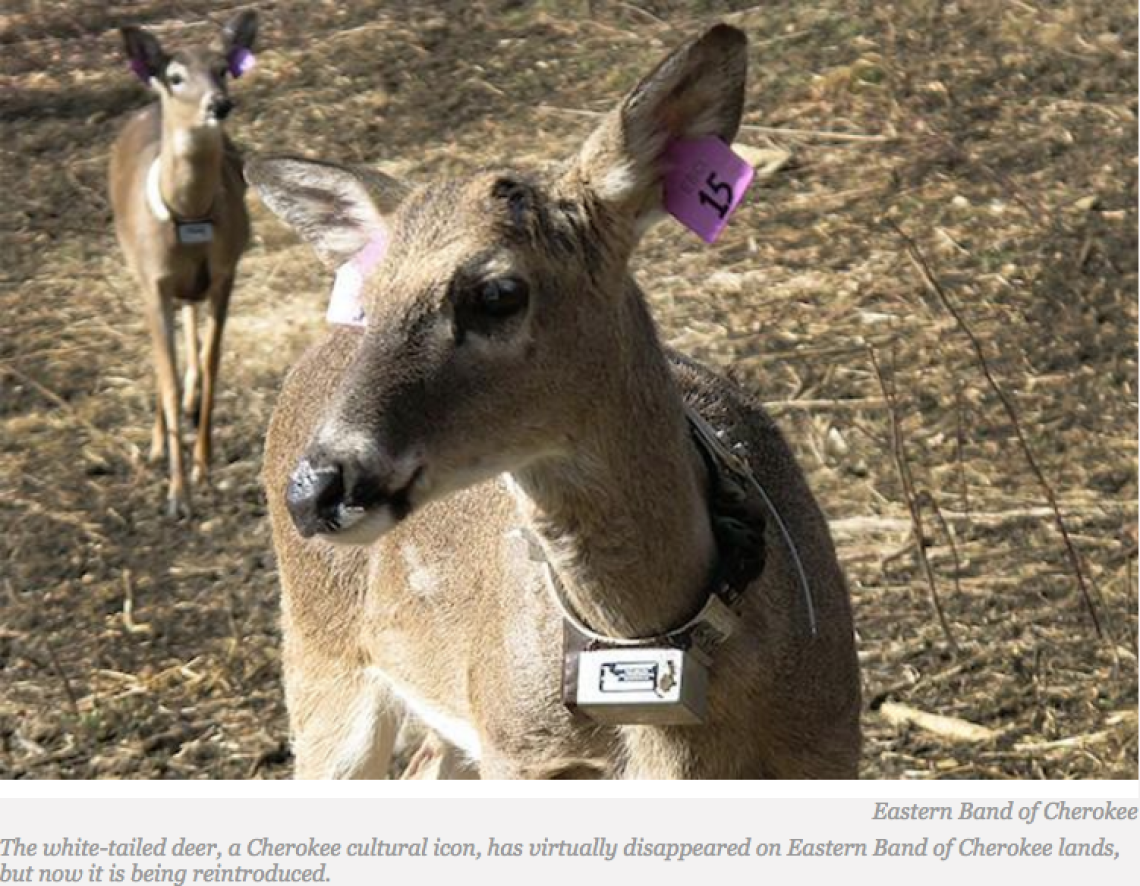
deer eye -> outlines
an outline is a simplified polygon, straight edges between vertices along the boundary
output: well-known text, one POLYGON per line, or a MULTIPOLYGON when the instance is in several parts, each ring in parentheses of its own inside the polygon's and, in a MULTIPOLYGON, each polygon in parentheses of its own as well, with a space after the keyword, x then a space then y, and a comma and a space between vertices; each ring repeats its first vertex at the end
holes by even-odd
POLYGON ((180 86, 183 82, 183 78, 181 74, 177 73, 171 73, 168 77, 168 81, 171 86, 180 86))
POLYGON ((486 281, 478 285, 473 295, 471 306, 475 311, 490 319, 504 319, 517 313, 526 308, 529 297, 529 289, 526 282, 518 278, 504 277, 486 281))

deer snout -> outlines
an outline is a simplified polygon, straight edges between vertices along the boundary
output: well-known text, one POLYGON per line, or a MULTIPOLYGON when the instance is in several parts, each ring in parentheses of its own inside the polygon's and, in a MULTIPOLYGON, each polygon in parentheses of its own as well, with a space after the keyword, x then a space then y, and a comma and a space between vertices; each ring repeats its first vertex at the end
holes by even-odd
POLYGON ((227 96, 220 94, 216 94, 210 98, 207 108, 210 115, 219 120, 225 119, 234 108, 234 101, 227 96))
POLYGON ((305 458, 300 461, 290 478, 286 492, 286 504, 295 526, 302 537, 311 537, 327 527, 337 509, 344 501, 345 493, 342 469, 338 465, 332 464, 316 468, 309 459, 305 458))
POLYGON ((290 478, 286 491, 287 508, 300 535, 307 538, 319 534, 331 540, 349 543, 369 543, 408 515, 411 509, 411 492, 420 473, 419 469, 403 470, 388 462, 363 463, 354 456, 309 455, 301 459, 290 478))

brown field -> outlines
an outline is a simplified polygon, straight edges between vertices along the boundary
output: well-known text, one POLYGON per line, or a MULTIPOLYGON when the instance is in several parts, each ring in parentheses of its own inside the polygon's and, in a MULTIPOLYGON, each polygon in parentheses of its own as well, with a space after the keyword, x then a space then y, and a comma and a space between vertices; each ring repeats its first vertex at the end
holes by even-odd
MULTIPOLYGON (((722 18, 750 32, 752 66, 743 140, 768 167, 721 241, 711 249, 674 223, 658 226, 639 252, 638 271, 668 341, 761 393, 794 445, 831 520, 852 588, 867 696, 865 778, 1137 778, 1137 41, 1135 5, 1118 0, 837 1, 759 4, 664 1, 430 3, 264 1, 257 70, 234 87, 239 106, 227 129, 249 152, 285 150, 379 166, 414 179, 495 163, 536 164, 568 155, 604 111, 680 37, 722 18), (927 572, 915 541, 911 509, 920 517, 927 572)), ((198 38, 207 12, 220 23, 238 3, 4 1, 0 21, 0 776, 7 778, 282 778, 291 773, 278 653, 277 583, 259 475, 263 433, 284 371, 321 332, 329 279, 302 245, 254 201, 255 243, 242 264, 225 345, 212 487, 197 491, 195 519, 175 524, 162 517, 165 470, 145 464, 154 397, 149 347, 136 294, 115 244, 104 186, 109 145, 129 112, 148 100, 119 53, 118 24, 149 23, 164 39, 198 38)))

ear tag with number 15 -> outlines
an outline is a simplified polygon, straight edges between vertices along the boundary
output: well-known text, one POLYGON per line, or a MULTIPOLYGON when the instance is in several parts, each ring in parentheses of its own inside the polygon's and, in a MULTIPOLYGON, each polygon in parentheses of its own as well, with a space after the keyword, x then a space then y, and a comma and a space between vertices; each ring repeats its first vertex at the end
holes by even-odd
POLYGON ((741 201, 754 176, 754 169, 718 137, 710 136, 697 139, 675 141, 668 146, 663 158, 667 169, 664 178, 664 206, 667 211, 709 243, 714 242, 741 201))

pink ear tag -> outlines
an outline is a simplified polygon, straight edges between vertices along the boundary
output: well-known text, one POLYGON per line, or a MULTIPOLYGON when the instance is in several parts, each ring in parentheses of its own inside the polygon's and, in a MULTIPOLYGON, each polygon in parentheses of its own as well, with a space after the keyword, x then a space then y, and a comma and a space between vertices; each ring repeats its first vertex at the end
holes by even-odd
POLYGON ((326 315, 327 322, 331 324, 364 327, 366 322, 363 306, 363 291, 366 278, 382 259, 386 248, 386 235, 379 234, 374 237, 352 258, 340 266, 337 271, 326 315))
POLYGON ((754 169, 718 137, 709 136, 696 139, 675 141, 668 146, 664 155, 666 171, 664 178, 664 207, 672 215, 707 242, 714 242, 741 201, 754 176, 754 169))
POLYGON ((254 55, 248 48, 240 47, 230 52, 228 59, 229 71, 235 79, 252 70, 256 63, 254 55))
POLYGON ((129 63, 129 67, 144 84, 149 85, 151 79, 151 75, 145 63, 141 60, 136 58, 132 58, 129 63))

